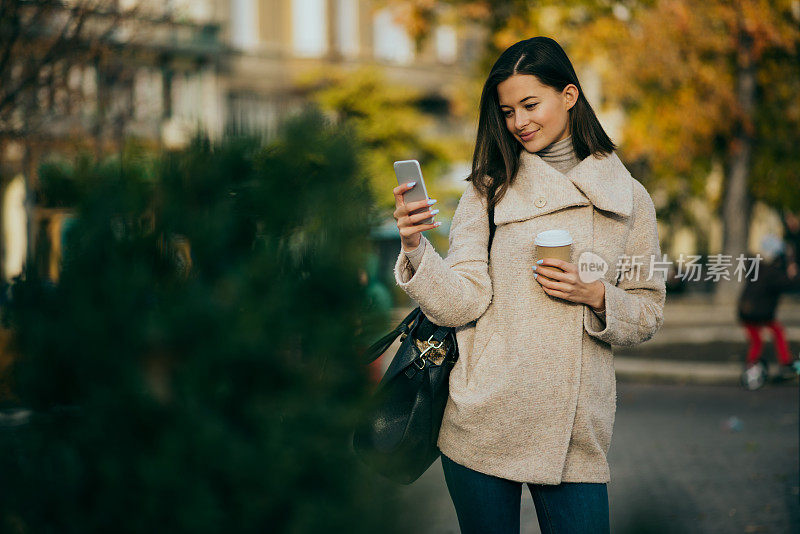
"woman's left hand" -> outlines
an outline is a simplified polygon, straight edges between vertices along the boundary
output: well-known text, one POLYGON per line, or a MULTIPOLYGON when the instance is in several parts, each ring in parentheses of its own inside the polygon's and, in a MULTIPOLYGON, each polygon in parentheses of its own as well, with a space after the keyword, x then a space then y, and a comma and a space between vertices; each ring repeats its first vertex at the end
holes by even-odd
POLYGON ((576 265, 562 260, 551 258, 545 258, 533 267, 536 279, 548 295, 564 299, 569 301, 588 305, 597 310, 603 310, 605 306, 605 287, 599 279, 585 284, 581 279, 576 265), (563 268, 563 272, 552 267, 563 268))

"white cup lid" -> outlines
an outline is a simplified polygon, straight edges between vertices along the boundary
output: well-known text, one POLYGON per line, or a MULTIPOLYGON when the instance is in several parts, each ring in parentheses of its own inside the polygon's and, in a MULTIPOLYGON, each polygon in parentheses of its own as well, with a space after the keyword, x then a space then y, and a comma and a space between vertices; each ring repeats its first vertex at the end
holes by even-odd
POLYGON ((535 239, 535 245, 553 247, 563 246, 572 244, 572 238, 568 230, 548 230, 538 233, 535 239))

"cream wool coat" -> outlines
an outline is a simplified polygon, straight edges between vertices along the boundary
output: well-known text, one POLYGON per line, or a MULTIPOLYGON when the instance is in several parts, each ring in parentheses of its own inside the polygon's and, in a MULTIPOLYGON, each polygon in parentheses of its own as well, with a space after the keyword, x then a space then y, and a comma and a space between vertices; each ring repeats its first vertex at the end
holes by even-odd
POLYGON ((518 174, 495 210, 496 231, 490 257, 487 263, 489 228, 486 202, 469 183, 459 202, 451 223, 448 256, 443 259, 423 234, 425 249, 416 273, 402 250, 393 269, 397 283, 435 324, 455 327, 460 356, 449 377, 449 393, 438 442, 439 449, 452 460, 477 471, 516 481, 544 484, 567 482, 610 482, 607 458, 616 410, 616 384, 611 345, 630 346, 649 340, 662 325, 666 275, 649 261, 662 261, 654 205, 645 187, 631 176, 616 154, 586 158, 564 175, 535 155, 522 149, 518 174), (606 310, 604 320, 588 306, 549 296, 534 278, 534 237, 541 231, 560 228, 569 230, 574 240, 571 262, 577 265, 581 252, 591 251, 605 260, 609 267, 603 278, 606 310), (639 268, 618 273, 617 260, 638 255, 639 268))

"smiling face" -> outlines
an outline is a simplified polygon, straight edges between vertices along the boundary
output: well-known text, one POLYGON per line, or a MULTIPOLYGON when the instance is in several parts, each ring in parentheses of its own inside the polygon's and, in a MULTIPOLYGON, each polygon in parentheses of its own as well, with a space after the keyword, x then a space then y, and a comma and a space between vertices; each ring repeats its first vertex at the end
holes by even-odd
POLYGON ((554 142, 564 139, 569 135, 569 110, 577 100, 579 92, 575 84, 568 84, 560 93, 550 86, 542 85, 536 76, 524 74, 516 74, 497 84, 497 91, 501 116, 505 118, 506 127, 523 146, 527 151, 532 153, 540 151, 554 142))

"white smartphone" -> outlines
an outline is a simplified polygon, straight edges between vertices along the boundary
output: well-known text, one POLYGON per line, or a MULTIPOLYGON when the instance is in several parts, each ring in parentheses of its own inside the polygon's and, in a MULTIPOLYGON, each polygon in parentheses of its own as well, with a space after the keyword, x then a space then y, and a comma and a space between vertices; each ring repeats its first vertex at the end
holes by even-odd
MULTIPOLYGON (((425 200, 429 199, 426 189, 420 166, 418 160, 404 160, 394 162, 394 169, 399 185, 414 181, 418 183, 403 194, 404 202, 409 203, 421 200, 425 200)), ((432 216, 427 219, 419 222, 416 224, 432 224, 435 218, 432 216)), ((428 209, 427 206, 410 213, 419 213, 428 209)))

